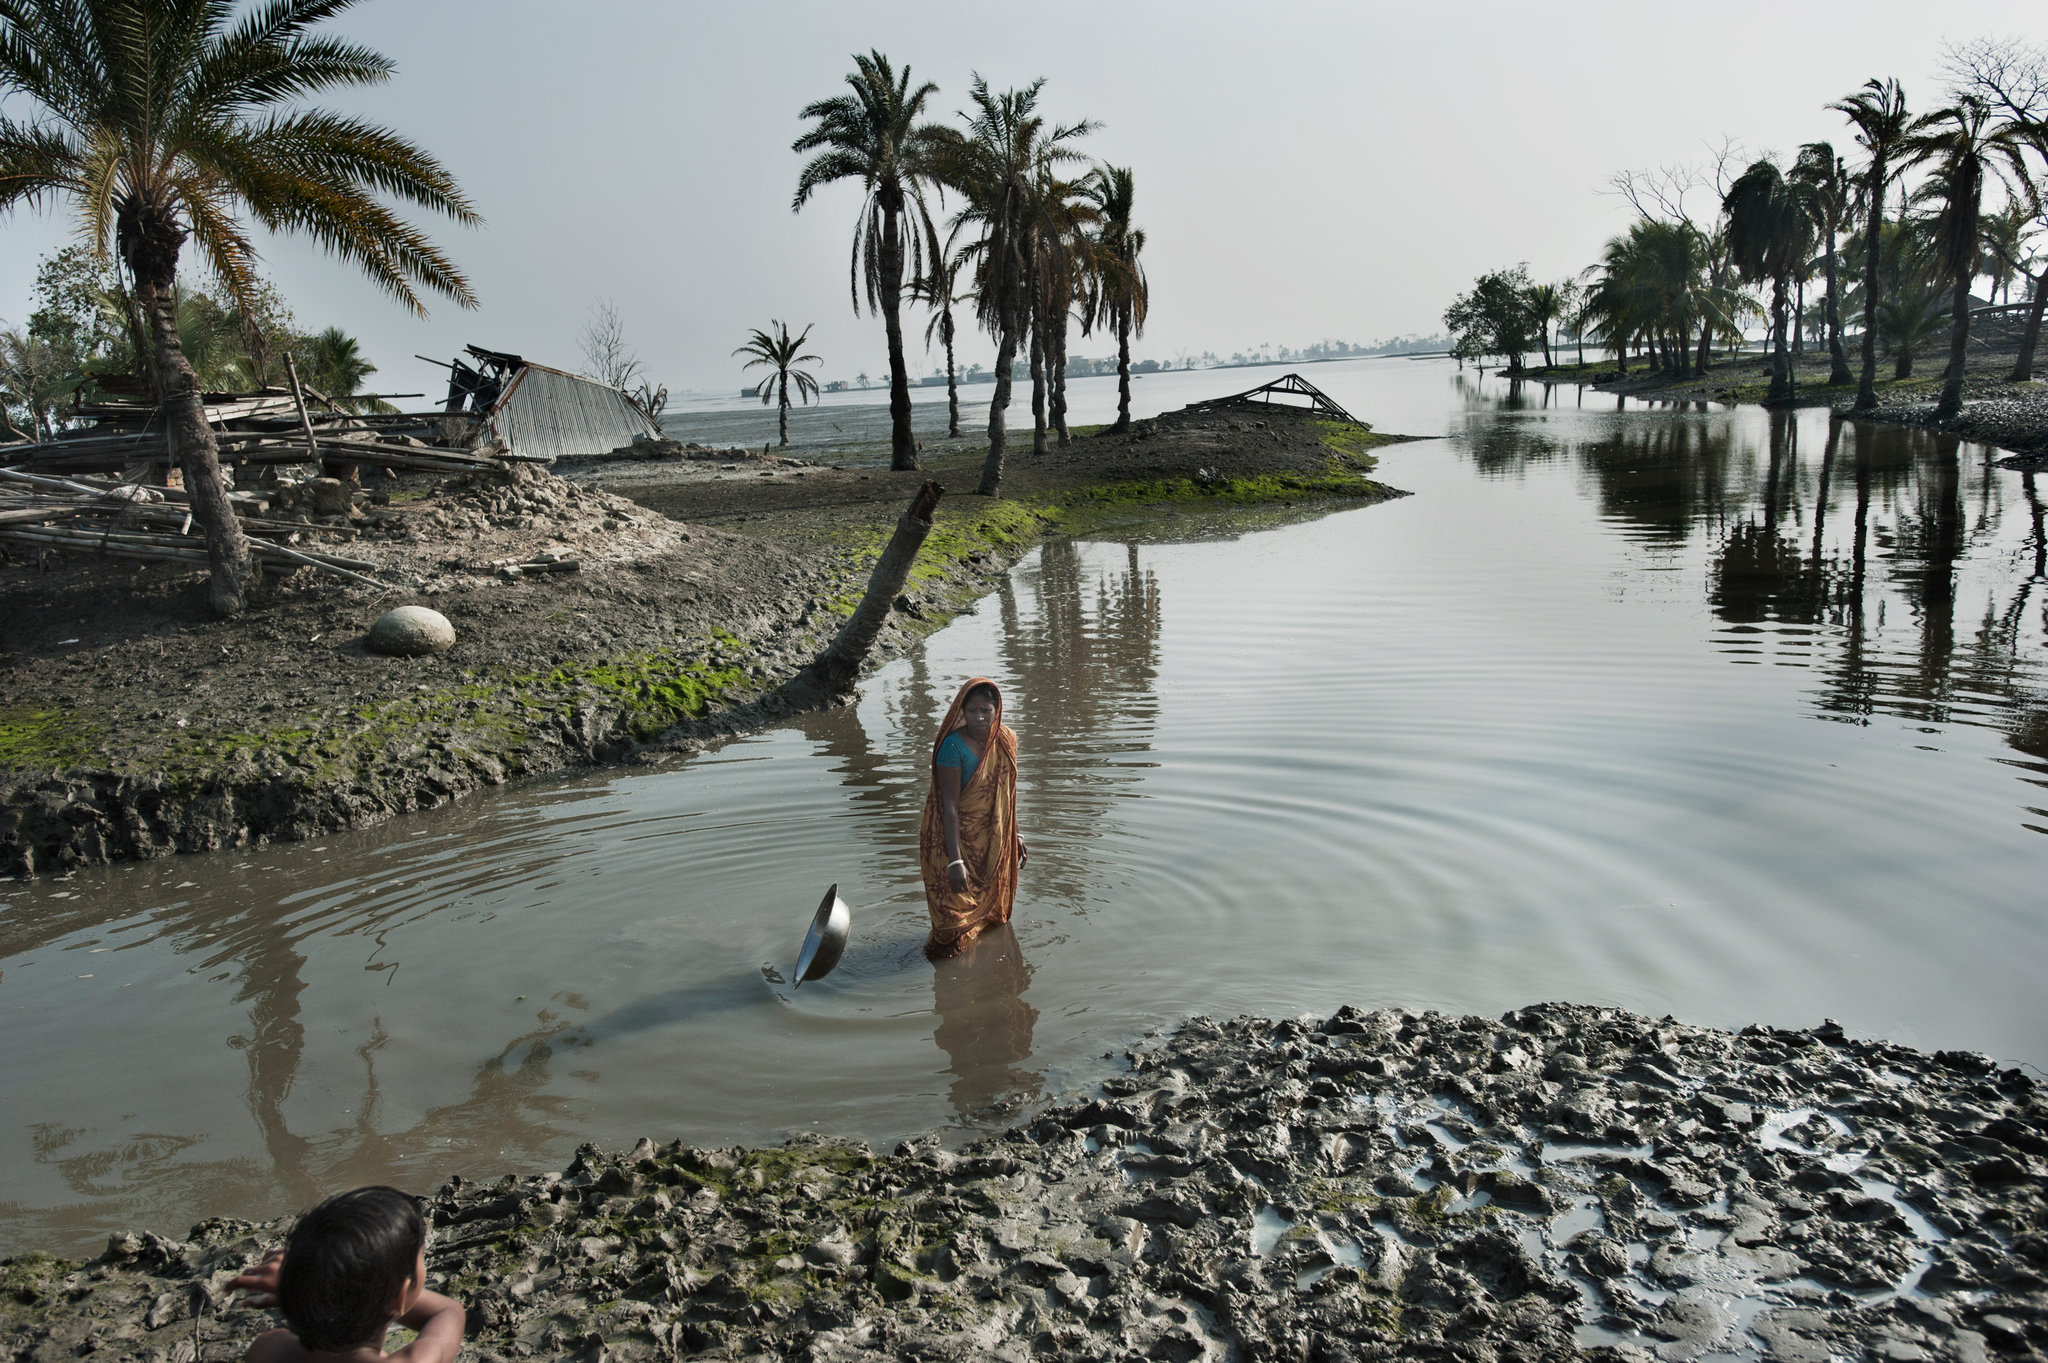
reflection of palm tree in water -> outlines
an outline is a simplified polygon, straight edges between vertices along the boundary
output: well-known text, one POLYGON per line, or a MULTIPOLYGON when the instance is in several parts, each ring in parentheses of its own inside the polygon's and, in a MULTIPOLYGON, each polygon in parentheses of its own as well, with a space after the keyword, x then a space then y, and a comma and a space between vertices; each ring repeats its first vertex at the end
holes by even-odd
POLYGON ((1100 838, 1118 786, 1138 779, 1119 770, 1133 764, 1130 755, 1148 751, 1157 712, 1156 684, 1163 613, 1157 580, 1140 566, 1138 545, 1127 546, 1126 566, 1087 581, 1083 549, 1070 540, 1054 539, 1044 544, 1032 569, 1017 575, 1036 598, 1036 612, 1020 611, 1017 590, 1007 578, 998 589, 1004 625, 1000 645, 1005 668, 1024 703, 1019 704, 1021 821, 1034 850, 1026 891, 1036 898, 1082 898, 1085 878, 1072 850, 1100 838))
POLYGON ((949 1058, 947 1072, 954 1077, 948 1097, 962 1120, 974 1124, 1005 1121, 1043 1089, 1043 1076, 1018 1067, 1031 1058, 1037 1010, 1023 1000, 1032 975, 1012 926, 1005 924, 984 933, 962 954, 936 963, 933 985, 937 1024, 933 1039, 949 1058))

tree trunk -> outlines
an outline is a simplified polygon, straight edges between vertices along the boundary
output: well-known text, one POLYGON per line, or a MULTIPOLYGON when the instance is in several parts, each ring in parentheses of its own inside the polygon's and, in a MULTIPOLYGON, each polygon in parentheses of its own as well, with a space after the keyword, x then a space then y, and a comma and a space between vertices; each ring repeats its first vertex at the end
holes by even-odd
MULTIPOLYGON (((1118 342, 1119 409, 1114 429, 1119 432, 1127 430, 1131 423, 1130 317, 1128 309, 1119 304, 1116 311, 1118 342)), ((2035 316, 2038 326, 2039 310, 2038 303, 2035 316)))
POLYGON ((890 374, 890 405, 892 429, 892 470, 916 470, 919 466, 911 422, 911 407, 900 317, 900 297, 904 253, 900 233, 901 190, 892 197, 885 185, 882 196, 884 226, 881 265, 881 301, 887 339, 890 374))
POLYGON ((1974 191, 1961 207, 1967 216, 1961 233, 1962 239, 1968 243, 1967 249, 1956 251, 1951 302, 1952 323, 1948 366, 1936 412, 1938 419, 1951 419, 1959 414, 1970 330, 1970 304, 1969 285, 1974 275, 1977 260, 1976 205, 1974 191))
POLYGON ((1914 355, 1912 347, 1908 345, 1899 348, 1895 357, 1894 380, 1902 380, 1910 378, 1912 374, 1914 355))
POLYGON ((944 490, 936 481, 927 480, 915 495, 871 573, 869 584, 860 604, 832 642, 808 670, 812 678, 833 692, 849 690, 909 575, 920 550, 932 528, 934 512, 944 490))
POLYGON ((1853 411, 1871 411, 1877 407, 1875 388, 1876 358, 1876 321, 1882 215, 1881 198, 1886 177, 1883 157, 1875 157, 1866 185, 1870 206, 1865 245, 1865 292, 1860 374, 1853 411))
POLYGON ((1702 321, 1695 368, 1699 375, 1704 376, 1709 372, 1710 350, 1712 331, 1712 321, 1702 321))
POLYGON ((1793 319, 1791 352, 1794 362, 1803 355, 1803 311, 1804 277, 1795 281, 1795 296, 1791 315, 1793 319))
POLYGON ((250 553, 248 542, 233 514, 213 432, 206 421, 194 371, 185 356, 176 327, 171 285, 182 234, 166 227, 130 248, 145 259, 133 263, 138 301, 150 329, 159 389, 164 394, 163 415, 170 449, 182 472, 193 519, 206 541, 209 564, 209 603, 215 614, 225 617, 240 613, 259 570, 250 553))
POLYGON ((1050 342, 1048 363, 1051 392, 1051 418, 1059 446, 1066 447, 1072 443, 1067 420, 1066 371, 1068 315, 1064 310, 1050 327, 1050 342))
POLYGON ((1012 301, 1002 309, 993 394, 990 401, 988 427, 989 449, 977 490, 978 495, 993 496, 997 494, 1002 477, 1006 442, 1005 417, 1012 393, 1012 376, 1016 347, 1016 328, 1015 305, 1012 301))
POLYGON ((788 400, 788 372, 785 367, 779 374, 779 432, 780 446, 784 448, 788 447, 787 426, 787 418, 790 407, 788 400))
POLYGON ((1544 357, 1544 365, 1547 370, 1553 366, 1549 336, 1549 325, 1547 321, 1540 326, 1541 347, 1544 357))
POLYGON ((2032 279, 2032 305, 2013 370, 2009 376, 2010 381, 2023 382, 2031 380, 2035 356, 2043 323, 2044 304, 2048 304, 2048 268, 2044 268, 2040 277, 2032 279))
POLYGON ((1840 300, 1836 240, 1839 224, 1838 215, 1831 206, 1827 229, 1825 262, 1826 278, 1826 324, 1828 328, 1830 361, 1829 386, 1845 386, 1852 378, 1841 336, 1840 300))
POLYGON ((1771 379, 1767 401, 1780 403, 1791 397, 1791 384, 1786 339, 1788 298, 1787 279, 1781 276, 1773 280, 1772 324, 1773 322, 1771 379))
POLYGON ((943 313, 941 331, 946 354, 949 409, 949 438, 959 438, 959 403, 954 348, 955 334, 950 304, 943 313))
POLYGON ((1031 406, 1033 417, 1033 455, 1045 454, 1047 428, 1045 319, 1034 290, 1029 340, 1029 368, 1031 387, 1031 406))

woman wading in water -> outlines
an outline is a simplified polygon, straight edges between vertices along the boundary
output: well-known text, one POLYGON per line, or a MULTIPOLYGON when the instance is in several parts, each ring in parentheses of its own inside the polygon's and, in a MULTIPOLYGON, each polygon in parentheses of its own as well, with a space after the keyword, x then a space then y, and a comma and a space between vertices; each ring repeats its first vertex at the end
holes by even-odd
POLYGON ((1014 906, 1018 874, 1029 854, 1016 829, 1016 734, 1001 722, 1002 699, 997 685, 982 677, 965 682, 941 724, 933 749, 932 780, 921 825, 920 861, 932 927, 924 951, 934 961, 958 954, 986 929, 1009 921, 1014 906))

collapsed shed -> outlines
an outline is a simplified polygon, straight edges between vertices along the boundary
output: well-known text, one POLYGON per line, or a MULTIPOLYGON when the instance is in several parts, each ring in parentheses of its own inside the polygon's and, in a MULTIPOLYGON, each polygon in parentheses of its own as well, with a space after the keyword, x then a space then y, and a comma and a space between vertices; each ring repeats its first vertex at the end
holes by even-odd
POLYGON ((607 454, 642 439, 661 439, 661 428, 624 391, 581 376, 529 361, 518 355, 467 346, 473 364, 459 358, 449 365, 450 382, 444 410, 452 414, 470 411, 482 421, 490 436, 520 458, 542 461, 607 454))
POLYGON ((1320 390, 1296 373, 1291 372, 1276 380, 1244 392, 1189 404, 1184 410, 1191 412, 1214 412, 1244 410, 1275 406, 1292 409, 1326 419, 1337 420, 1370 428, 1369 424, 1358 420, 1320 390))

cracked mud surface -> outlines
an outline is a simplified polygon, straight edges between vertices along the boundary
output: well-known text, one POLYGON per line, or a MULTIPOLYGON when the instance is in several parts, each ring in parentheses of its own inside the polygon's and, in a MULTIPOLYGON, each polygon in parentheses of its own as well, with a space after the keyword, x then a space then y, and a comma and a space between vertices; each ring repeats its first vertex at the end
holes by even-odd
MULTIPOLYGON (((915 1141, 886 1156, 820 1138, 771 1150, 585 1149, 565 1173, 450 1184, 432 1197, 431 1274, 470 1310, 464 1358, 1115 1359, 1996 1359, 2041 1357, 2048 1339, 2048 1107, 2030 1078, 1973 1053, 1927 1053, 1845 1037, 1839 1029, 1722 1031, 1557 1003, 1487 1018, 1344 1009, 1330 1019, 1193 1021, 1141 1052, 1094 1097, 958 1153, 915 1141)), ((122 1234, 91 1264, 26 1258, 0 1266, 0 1343, 14 1359, 154 1358, 234 1358, 269 1317, 228 1307, 224 1284, 288 1226, 214 1221, 181 1242, 122 1234)))

